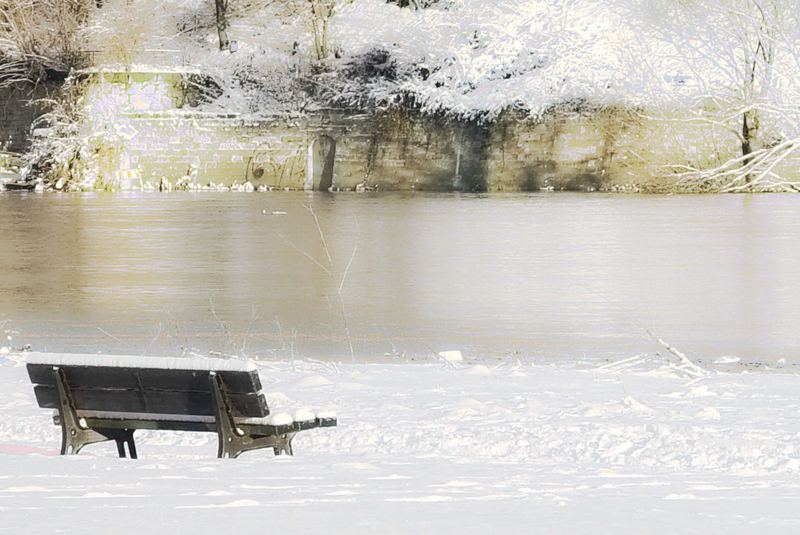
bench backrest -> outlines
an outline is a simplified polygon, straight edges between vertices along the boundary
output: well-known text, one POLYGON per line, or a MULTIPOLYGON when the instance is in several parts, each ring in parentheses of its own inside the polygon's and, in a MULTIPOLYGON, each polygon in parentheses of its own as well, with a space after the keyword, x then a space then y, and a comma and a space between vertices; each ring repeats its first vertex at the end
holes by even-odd
POLYGON ((262 390, 257 370, 170 369, 160 368, 67 364, 62 362, 46 363, 40 358, 35 362, 28 362, 27 368, 39 406, 43 408, 57 408, 59 403, 56 368, 62 369, 76 410, 130 413, 165 414, 195 416, 214 416, 214 404, 210 378, 212 371, 221 378, 234 417, 264 417, 270 413, 262 390))

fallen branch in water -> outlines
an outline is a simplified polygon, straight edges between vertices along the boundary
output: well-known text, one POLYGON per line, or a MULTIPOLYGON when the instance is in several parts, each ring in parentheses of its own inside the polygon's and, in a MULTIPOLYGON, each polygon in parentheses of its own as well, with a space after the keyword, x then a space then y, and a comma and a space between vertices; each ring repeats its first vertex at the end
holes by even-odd
POLYGON ((677 179, 676 185, 681 191, 730 193, 749 192, 800 192, 800 181, 795 181, 782 177, 776 170, 782 163, 791 167, 787 162, 795 162, 800 156, 800 138, 791 138, 783 141, 773 146, 760 149, 745 155, 730 159, 715 168, 703 170, 691 166, 681 165, 670 166, 675 171, 681 171, 675 175, 677 179))

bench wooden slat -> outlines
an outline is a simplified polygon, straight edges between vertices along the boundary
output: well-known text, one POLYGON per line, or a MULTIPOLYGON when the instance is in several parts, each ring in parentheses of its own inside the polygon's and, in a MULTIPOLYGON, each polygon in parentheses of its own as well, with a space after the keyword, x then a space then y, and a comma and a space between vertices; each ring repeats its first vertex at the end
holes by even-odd
MULTIPOLYGON (((202 392, 211 393, 208 377, 208 371, 194 370, 112 367, 85 366, 64 366, 70 387, 142 389, 202 392)), ((262 387, 257 371, 218 371, 228 393, 250 393, 260 391, 262 387)), ((32 384, 55 386, 56 381, 52 365, 28 364, 27 368, 32 384)))
MULTIPOLYGON (((159 430, 216 432, 216 422, 201 422, 174 420, 133 419, 129 418, 122 419, 90 417, 84 418, 90 427, 116 429, 159 430)), ((289 425, 276 426, 244 424, 236 424, 245 429, 254 434, 268 436, 286 433, 294 433, 315 428, 336 426, 336 419, 317 419, 304 422, 295 422, 289 425)))
POLYGON ((149 420, 94 418, 86 418, 87 425, 92 428, 126 429, 149 430, 185 431, 196 432, 216 432, 216 422, 198 422, 174 420, 149 420))
MULTIPOLYGON (((99 411, 214 416, 213 400, 211 396, 197 395, 197 392, 183 391, 102 389, 73 387, 71 393, 76 410, 94 410, 99 411)), ((251 392, 247 394, 229 394, 228 397, 234 417, 266 417, 269 413, 265 397, 260 393, 251 392)), ((55 386, 36 385, 34 390, 38 405, 43 408, 58 408, 58 393, 55 386)))

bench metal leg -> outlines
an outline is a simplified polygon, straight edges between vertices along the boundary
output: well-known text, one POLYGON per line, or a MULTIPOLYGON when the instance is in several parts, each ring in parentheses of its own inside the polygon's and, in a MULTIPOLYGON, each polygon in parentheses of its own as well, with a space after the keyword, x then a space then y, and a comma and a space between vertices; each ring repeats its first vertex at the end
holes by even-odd
POLYGON ((77 455, 85 445, 113 440, 117 443, 118 454, 122 458, 126 457, 124 445, 128 443, 128 450, 132 459, 137 458, 133 436, 134 430, 124 429, 90 429, 81 424, 81 419, 77 415, 64 370, 59 368, 55 368, 56 381, 59 398, 59 416, 62 433, 61 455, 77 455))
POLYGON ((62 445, 60 451, 61 455, 77 455, 83 447, 89 444, 107 441, 110 439, 90 429, 77 429, 73 426, 66 426, 66 430, 62 425, 62 445))
POLYGON ((124 429, 122 430, 111 429, 107 430, 99 430, 98 432, 106 436, 110 439, 115 440, 120 459, 126 457, 125 445, 127 444, 128 453, 131 459, 137 459, 137 456, 133 434, 135 430, 124 429))
POLYGON ((283 454, 293 456, 292 443, 295 433, 288 433, 277 437, 278 443, 273 449, 275 456, 283 454))
POLYGON ((241 443, 243 438, 243 432, 236 427, 224 390, 221 378, 213 372, 210 376, 210 383, 214 401, 215 417, 217 426, 218 440, 218 458, 236 458, 241 452, 241 443))
POLYGON ((64 369, 55 368, 55 372, 59 399, 59 411, 62 433, 61 455, 76 455, 86 445, 108 440, 108 438, 95 431, 82 426, 74 408, 64 369))
POLYGON ((264 448, 272 447, 276 455, 282 452, 292 455, 291 443, 294 433, 271 436, 254 436, 244 431, 236 426, 225 392, 224 386, 220 377, 212 373, 210 377, 211 388, 213 395, 218 437, 218 458, 236 458, 244 452, 264 448))
POLYGON ((117 438, 116 443, 119 457, 121 458, 125 458, 126 457, 125 446, 125 442, 117 438))
POLYGON ((131 459, 136 459, 138 458, 134 440, 133 436, 134 430, 130 430, 130 435, 128 440, 126 441, 128 445, 128 451, 131 459))

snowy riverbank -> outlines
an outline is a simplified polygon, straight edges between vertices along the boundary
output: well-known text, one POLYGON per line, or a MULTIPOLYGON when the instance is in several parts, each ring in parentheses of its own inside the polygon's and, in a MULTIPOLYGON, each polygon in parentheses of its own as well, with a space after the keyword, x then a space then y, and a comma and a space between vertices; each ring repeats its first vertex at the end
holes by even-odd
POLYGON ((499 367, 398 364, 335 365, 307 362, 258 364, 272 411, 307 406, 336 409, 340 427, 298 434, 293 458, 251 452, 234 461, 215 459, 216 438, 213 434, 142 433, 138 441, 140 460, 117 460, 113 444, 90 446, 78 457, 58 457, 59 435, 47 410, 37 408, 24 367, 13 356, 0 356, 0 499, 1 533, 38 533, 76 530, 91 533, 257 532, 261 530, 314 533, 484 533, 492 529, 505 533, 792 533, 800 529, 800 514, 794 505, 800 495, 799 377, 788 373, 710 373, 698 381, 689 378, 678 369, 649 359, 585 370, 569 364, 507 364, 499 367))

